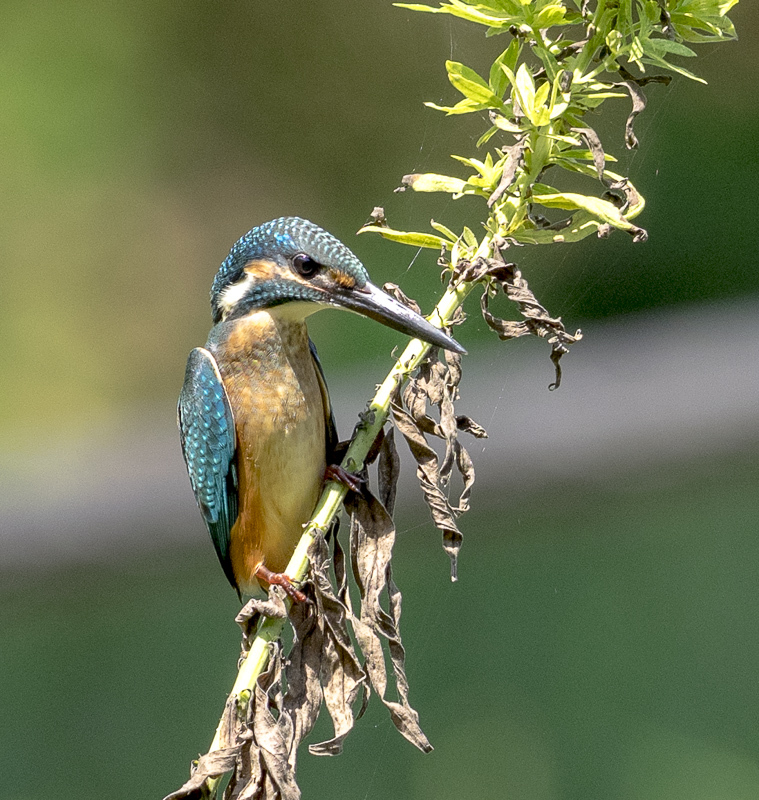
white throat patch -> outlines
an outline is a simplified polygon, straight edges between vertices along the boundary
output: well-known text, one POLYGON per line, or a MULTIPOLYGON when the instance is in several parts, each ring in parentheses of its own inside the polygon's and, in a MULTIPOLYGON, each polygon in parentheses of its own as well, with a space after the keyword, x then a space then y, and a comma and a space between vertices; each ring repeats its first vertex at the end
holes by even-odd
POLYGON ((220 297, 219 303, 222 313, 223 320, 242 300, 251 288, 255 277, 246 271, 245 279, 231 285, 224 289, 220 297))

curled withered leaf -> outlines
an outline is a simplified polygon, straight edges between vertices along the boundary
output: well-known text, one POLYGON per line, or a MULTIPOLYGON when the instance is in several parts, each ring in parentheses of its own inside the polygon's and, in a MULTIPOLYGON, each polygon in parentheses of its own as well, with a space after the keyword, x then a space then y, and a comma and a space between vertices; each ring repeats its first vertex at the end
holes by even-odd
POLYGON ((405 653, 398 629, 401 613, 401 595, 392 578, 390 564, 395 535, 395 527, 391 517, 380 501, 365 489, 361 494, 353 493, 345 504, 351 518, 351 557, 354 576, 361 596, 361 609, 359 617, 353 617, 352 622, 355 635, 365 659, 365 667, 373 688, 388 709, 393 723, 402 735, 423 752, 430 752, 432 747, 420 727, 417 712, 410 706, 408 698, 408 684, 405 672, 405 653), (387 641, 399 701, 387 699, 388 678, 382 639, 387 641), (382 608, 381 597, 386 591, 388 599, 388 609, 382 608))
POLYGON ((632 109, 626 120, 625 129, 625 144, 628 149, 636 149, 639 145, 639 141, 634 131, 634 123, 635 117, 645 109, 647 102, 647 98, 638 84, 635 81, 629 80, 616 84, 628 91, 632 102, 632 109))
POLYGON ((501 179, 495 191, 492 193, 487 202, 488 207, 492 207, 506 192, 513 182, 518 168, 522 164, 524 157, 524 153, 527 147, 528 141, 528 137, 524 136, 517 139, 516 143, 510 147, 504 149, 504 152, 508 151, 508 156, 504 165, 501 179))
MULTIPOLYGON (((463 537, 455 521, 456 514, 468 509, 468 499, 474 479, 474 470, 471 460, 457 438, 459 428, 454 406, 462 373, 460 355, 448 352, 445 363, 437 358, 437 350, 433 349, 421 365, 416 376, 411 378, 401 397, 398 391, 391 405, 394 422, 405 438, 417 463, 417 475, 425 498, 436 526, 442 532, 444 549, 451 559, 451 578, 457 580, 457 559, 463 537), (464 486, 457 505, 452 506, 445 493, 454 466, 459 468, 464 486), (426 440, 425 435, 435 436, 445 441, 445 451, 442 462, 426 440), (438 409, 438 421, 427 413, 428 403, 438 409)), ((401 301, 418 312, 418 305, 393 284, 385 284, 384 289, 401 301)), ((455 278, 466 280, 476 279, 469 262, 463 263, 454 269, 455 278), (469 269, 470 273, 455 272, 459 269, 469 269)), ((460 308, 451 324, 459 324, 465 318, 460 308)))
POLYGON ((391 406, 394 423, 405 439, 417 464, 417 475, 426 502, 429 508, 436 527, 442 532, 444 549, 451 559, 451 580, 457 580, 457 560, 463 537, 457 525, 454 512, 440 485, 440 476, 437 453, 428 443, 422 430, 411 414, 403 406, 398 392, 395 393, 391 406))
POLYGON ((421 309, 418 303, 403 292, 398 285, 387 281, 382 287, 384 291, 392 296, 397 300, 413 310, 417 313, 421 314, 421 309))
POLYGON ((391 426, 384 435, 379 454, 378 471, 378 491, 380 501, 391 516, 393 515, 397 490, 397 484, 400 473, 400 461, 394 441, 394 430, 391 426))
POLYGON ((284 709, 280 686, 282 670, 281 645, 275 643, 270 646, 270 659, 266 669, 256 682, 254 696, 249 706, 247 729, 241 737, 240 757, 225 794, 225 800, 300 800, 301 795, 296 783, 294 769, 290 762, 290 750, 293 739, 292 718, 284 709))
POLYGON ((625 80, 611 85, 626 89, 630 95, 632 103, 632 109, 626 121, 625 130, 625 141, 627 149, 634 149, 638 147, 639 143, 633 128, 635 117, 646 109, 647 99, 641 88, 649 83, 661 83, 667 86, 671 81, 671 76, 663 75, 647 76, 643 78, 637 78, 620 66, 620 73, 625 80))
POLYGON ((500 339, 507 340, 530 334, 547 339, 552 346, 551 358, 555 368, 555 382, 548 386, 551 391, 560 386, 562 373, 559 363, 562 356, 568 352, 569 346, 583 337, 579 329, 573 335, 567 332, 560 318, 552 318, 544 307, 539 303, 515 264, 507 264, 502 261, 490 260, 486 272, 491 281, 481 296, 481 306, 483 317, 488 325, 497 333, 500 339), (516 303, 524 321, 513 321, 497 318, 488 310, 490 295, 495 293, 494 285, 500 287, 510 300, 516 303))
POLYGON ((312 608, 302 603, 295 603, 291 609, 290 620, 293 631, 293 644, 287 659, 285 671, 287 690, 282 702, 284 714, 289 716, 290 735, 288 761, 291 771, 295 776, 298 746, 311 730, 318 716, 322 700, 322 693, 320 681, 322 658, 323 632, 317 622, 312 608))
POLYGON ((374 225, 387 228, 388 224, 386 217, 384 208, 377 206, 372 211, 366 225, 374 225))
POLYGON ((585 142, 593 158, 594 165, 599 179, 603 184, 607 185, 604 173, 605 171, 605 153, 601 141, 597 134, 592 128, 586 127, 572 127, 571 130, 581 136, 585 142))
POLYGON ((472 435, 476 438, 488 438, 487 432, 484 428, 469 417, 467 416, 461 415, 456 417, 456 421, 458 430, 472 435))
POLYGON ((454 444, 455 461, 457 469, 461 476, 463 483, 463 488, 460 494, 458 505, 453 507, 454 512, 458 514, 462 514, 469 510, 470 504, 469 502, 472 488, 475 480, 475 474, 473 462, 468 452, 463 446, 457 438, 454 444))
POLYGON ((261 617, 265 616, 283 619, 287 617, 287 610, 284 599, 284 594, 279 587, 273 587, 266 598, 251 598, 235 617, 235 622, 241 627, 245 641, 254 635, 261 617))
POLYGON ((610 237, 613 230, 613 228, 610 224, 606 223, 599 226, 597 230, 597 237, 600 239, 606 239, 610 237))
POLYGON ((220 776, 233 769, 237 763, 240 747, 236 746, 213 751, 202 756, 193 764, 191 778, 177 790, 166 796, 163 800, 203 800, 203 786, 208 779, 220 776))
MULTIPOLYGON (((637 206, 640 201, 640 196, 628 179, 612 180, 605 176, 605 153, 600 139, 595 131, 588 127, 574 127, 570 129, 582 137, 592 155, 596 171, 599 179, 610 191, 603 197, 614 203, 624 211, 628 208, 637 206), (623 197, 623 202, 618 198, 618 194, 623 197)), ((598 234, 599 238, 604 238, 610 234, 612 229, 608 223, 599 227, 598 234)), ((635 234, 639 237, 636 241, 641 241, 640 234, 635 234)))

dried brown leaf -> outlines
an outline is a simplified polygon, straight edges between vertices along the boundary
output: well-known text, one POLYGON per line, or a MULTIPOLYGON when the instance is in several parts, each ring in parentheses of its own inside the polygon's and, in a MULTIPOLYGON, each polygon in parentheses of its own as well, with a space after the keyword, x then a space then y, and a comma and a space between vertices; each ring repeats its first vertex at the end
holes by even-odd
POLYGON ((427 441, 423 432, 411 414, 403 406, 397 391, 391 404, 394 423, 405 439, 417 464, 417 475, 425 499, 437 528, 442 532, 444 549, 451 559, 451 580, 457 580, 457 560, 463 537, 456 523, 455 516, 446 496, 440 486, 440 477, 437 454, 427 441))
POLYGON ((360 617, 352 620, 354 632, 365 659, 365 667, 373 688, 390 712, 393 723, 403 736, 424 752, 430 752, 432 747, 419 726, 418 715, 408 702, 408 685, 405 672, 405 652, 401 642, 398 626, 401 612, 401 596, 392 579, 390 564, 395 536, 395 528, 392 519, 380 501, 366 490, 360 495, 354 493, 345 504, 351 515, 351 555, 354 575, 361 597, 360 617), (399 701, 393 701, 386 697, 388 682, 382 639, 387 641, 399 701), (388 597, 388 610, 383 609, 381 596, 386 590, 388 597))
POLYGON ((500 339, 507 340, 530 334, 547 339, 552 346, 551 358, 555 368, 555 382, 548 387, 552 390, 558 388, 561 382, 561 369, 559 363, 562 356, 568 352, 568 347, 583 337, 579 329, 573 335, 567 332, 560 318, 552 318, 544 307, 539 303, 515 264, 509 264, 492 259, 486 272, 490 282, 481 296, 481 306, 483 317, 488 325, 497 333, 500 339), (513 321, 497 318, 489 310, 490 295, 495 292, 495 286, 499 286, 511 301, 516 303, 520 314, 524 317, 524 321, 513 321))
POLYGON ((456 417, 457 427, 459 431, 468 433, 477 438, 488 438, 487 432, 484 428, 469 417, 467 416, 461 415, 456 417))
POLYGON ((273 587, 274 590, 269 592, 268 596, 264 598, 251 598, 235 617, 235 622, 240 626, 243 633, 243 646, 246 651, 248 640, 254 637, 259 623, 262 617, 272 617, 282 619, 287 618, 287 610, 284 599, 286 595, 277 587, 273 587))
POLYGON ((625 130, 625 141, 627 149, 634 149, 638 147, 639 143, 633 128, 635 117, 646 109, 647 99, 641 88, 649 83, 661 83, 667 86, 671 81, 671 76, 664 75, 648 76, 641 78, 637 78, 620 66, 620 73, 625 80, 611 85, 626 89, 630 96, 632 103, 632 109, 626 121, 625 130))
POLYGON ((298 748, 303 739, 310 733, 318 717, 322 701, 322 691, 320 682, 323 642, 323 631, 317 621, 313 606, 297 602, 291 607, 290 620, 293 631, 293 644, 288 656, 285 671, 287 690, 283 700, 283 712, 290 716, 291 735, 288 759, 293 775, 295 774, 298 748))
POLYGON ((605 153, 600 138, 592 128, 586 127, 572 127, 571 130, 581 136, 590 150, 598 177, 601 182, 606 183, 604 175, 605 169, 605 153))
POLYGON ((253 734, 252 742, 258 747, 258 760, 263 774, 262 793, 241 795, 242 800, 259 800, 299 800, 301 793, 295 781, 295 774, 290 762, 290 746, 293 741, 292 717, 284 710, 281 691, 282 658, 280 645, 272 646, 272 652, 267 670, 256 683, 254 699, 250 704, 248 725, 253 734))
MULTIPOLYGON (((366 675, 359 663, 346 625, 350 612, 344 601, 336 596, 328 577, 328 556, 326 543, 322 537, 317 537, 309 553, 315 585, 317 627, 321 629, 320 642, 321 647, 313 654, 321 659, 319 679, 321 683, 324 702, 333 721, 335 736, 330 740, 309 746, 309 752, 315 755, 338 755, 342 750, 343 741, 354 725, 353 705, 365 685, 366 675)), ((347 587, 342 575, 343 594, 347 598, 347 587)), ((344 566, 340 569, 344 576, 344 566)))
POLYGON ((380 501, 391 516, 393 515, 397 490, 397 484, 400 473, 400 459, 394 441, 394 430, 391 426, 384 436, 379 455, 378 470, 378 491, 380 501))
POLYGON ((403 292, 398 285, 387 281, 382 287, 383 291, 390 295, 417 313, 421 314, 421 309, 418 303, 403 292))
POLYGON ((528 142, 527 135, 517 139, 516 143, 510 147, 504 148, 504 152, 508 151, 508 155, 504 165, 501 179, 498 186, 488 199, 487 204, 490 208, 504 195, 513 182, 518 168, 523 163, 524 155, 528 142))
MULTIPOLYGON (((591 127, 572 127, 572 131, 578 133, 584 140, 593 157, 594 163, 599 179, 609 190, 602 198, 614 203, 624 211, 631 206, 636 206, 640 201, 640 196, 626 178, 618 180, 611 180, 605 176, 605 156, 603 146, 597 134, 591 127)), ((609 237, 613 227, 607 223, 599 227, 598 232, 599 239, 609 237)), ((647 235, 643 229, 638 229, 634 235, 636 241, 644 240, 647 235)))
POLYGON ((471 491, 475 481, 475 472, 473 462, 468 452, 457 439, 454 443, 454 449, 457 469, 461 476, 464 486, 459 498, 458 505, 452 509, 458 514, 462 514, 469 510, 471 491))
POLYGON ((166 796, 163 800, 199 800, 203 797, 202 788, 208 779, 220 776, 234 768, 239 754, 240 747, 230 747, 208 753, 200 757, 197 762, 193 762, 191 778, 182 787, 166 796))
POLYGON ((299 800, 300 794, 289 759, 289 744, 292 740, 292 720, 284 710, 281 689, 282 660, 280 643, 272 643, 270 647, 270 658, 266 669, 259 677, 256 683, 253 697, 249 705, 246 729, 241 737, 240 757, 225 793, 225 800, 299 800))

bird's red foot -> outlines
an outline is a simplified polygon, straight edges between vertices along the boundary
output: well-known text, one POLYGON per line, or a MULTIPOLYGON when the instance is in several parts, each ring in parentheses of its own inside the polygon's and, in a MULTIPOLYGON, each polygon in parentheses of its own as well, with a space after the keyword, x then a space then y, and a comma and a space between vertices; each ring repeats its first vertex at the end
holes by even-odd
POLYGON ((275 573, 268 569, 265 565, 261 564, 257 569, 255 573, 256 577, 261 579, 271 585, 276 585, 282 587, 285 592, 294 602, 305 603, 307 600, 307 596, 296 588, 291 578, 283 573, 275 573))
POLYGON ((339 465, 335 464, 326 466, 324 477, 326 481, 334 481, 340 483, 349 489, 355 492, 359 492, 364 480, 354 474, 349 472, 339 465))

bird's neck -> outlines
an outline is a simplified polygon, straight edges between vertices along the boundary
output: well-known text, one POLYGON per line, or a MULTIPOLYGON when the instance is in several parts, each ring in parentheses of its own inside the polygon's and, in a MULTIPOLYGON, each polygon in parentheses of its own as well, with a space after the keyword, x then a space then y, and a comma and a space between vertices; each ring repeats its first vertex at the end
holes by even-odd
POLYGON ((308 336, 304 315, 293 313, 296 309, 288 309, 288 304, 270 309, 256 310, 246 316, 217 324, 211 332, 208 345, 212 352, 223 351, 224 361, 244 361, 249 368, 258 363, 269 370, 281 361, 291 361, 299 356, 308 354, 308 336))

